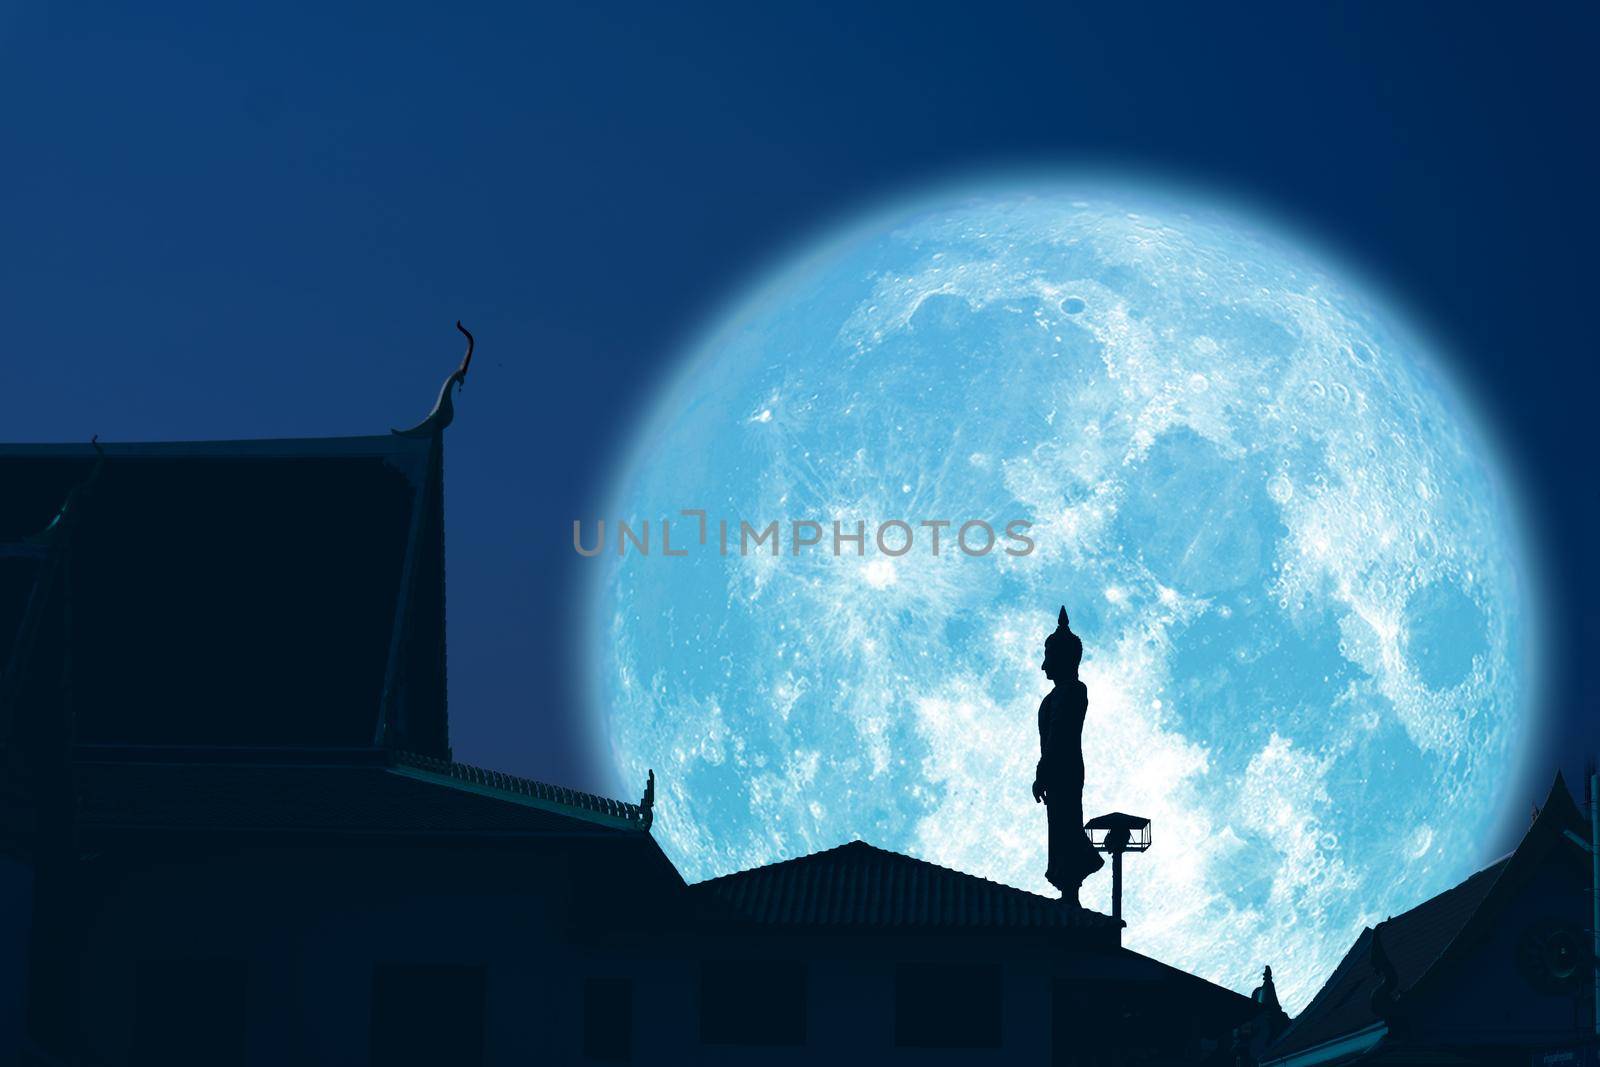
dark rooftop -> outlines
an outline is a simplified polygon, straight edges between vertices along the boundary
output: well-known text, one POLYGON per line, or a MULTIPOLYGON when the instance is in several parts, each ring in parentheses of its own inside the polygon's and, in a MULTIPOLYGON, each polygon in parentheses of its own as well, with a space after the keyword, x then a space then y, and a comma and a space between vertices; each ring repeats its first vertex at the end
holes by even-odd
MULTIPOLYGON (((1401 990, 1412 987, 1447 948, 1484 899, 1510 859, 1508 855, 1454 887, 1383 923, 1381 940, 1398 976, 1401 990)), ((1372 928, 1364 929, 1321 989, 1271 1049, 1272 1057, 1288 1055, 1367 1027, 1379 1021, 1369 1002, 1379 980, 1370 963, 1372 928)))
MULTIPOLYGON (((434 441, 390 436, 310 440, 104 445, 105 462, 66 546, 70 586, 52 593, 50 630, 70 629, 69 683, 78 738, 93 743, 375 745, 384 707, 405 705, 413 726, 405 747, 447 755, 443 699, 443 607, 431 587, 442 583, 442 538, 428 522, 441 470, 432 460, 434 441)), ((17 554, 40 534, 95 465, 96 451, 89 445, 0 445, 0 545, 10 546, 0 562, 0 651, 13 645, 30 564, 17 554)))
MULTIPOLYGON (((1552 847, 1567 847, 1563 834, 1586 826, 1562 778, 1558 773, 1545 803, 1515 850, 1454 887, 1378 925, 1375 932, 1395 974, 1391 997, 1402 1001, 1422 985, 1437 982, 1459 956, 1454 947, 1473 938, 1469 930, 1494 920, 1501 902, 1511 897, 1519 880, 1538 865, 1552 847)), ((1323 986, 1264 1057, 1267 1063, 1381 1023, 1370 1001, 1380 982, 1371 957, 1375 929, 1367 928, 1360 935, 1323 986)), ((1399 1057, 1393 1062, 1405 1062, 1406 1048, 1395 1047, 1372 1054, 1399 1057)))
POLYGON ((540 834, 587 832, 645 832, 650 824, 646 808, 462 764, 403 753, 336 753, 322 762, 309 761, 305 750, 295 750, 278 763, 258 752, 235 759, 196 760, 191 750, 171 762, 160 758, 128 759, 121 752, 99 761, 92 752, 80 755, 77 766, 81 821, 84 831, 153 830, 209 832, 265 831, 365 833, 540 834))
POLYGON ((1115 933, 1123 924, 1105 915, 856 841, 817 853, 712 879, 690 887, 708 913, 732 921, 774 926, 912 928, 1067 929, 1104 931, 1115 944, 1115 933))

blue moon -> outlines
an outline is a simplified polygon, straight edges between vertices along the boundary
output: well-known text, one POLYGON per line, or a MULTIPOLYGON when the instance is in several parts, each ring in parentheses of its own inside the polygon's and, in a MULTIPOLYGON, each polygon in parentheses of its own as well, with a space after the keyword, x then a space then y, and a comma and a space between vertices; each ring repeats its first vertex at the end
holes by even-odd
MULTIPOLYGON (((1154 848, 1128 862, 1127 945, 1242 990, 1270 963, 1288 1010, 1300 1009, 1362 927, 1447 888, 1478 866, 1530 727, 1532 588, 1503 469, 1463 392, 1397 310, 1291 231, 1188 192, 1064 178, 947 188, 886 207, 802 250, 729 308, 687 354, 616 476, 610 514, 632 523, 670 521, 675 553, 604 550, 590 594, 589 668, 601 744, 624 782, 659 775, 658 839, 690 879, 707 877, 858 839, 1044 893, 1045 814, 1031 799, 1042 641, 1063 602, 1086 645, 1085 814, 1122 809, 1153 819, 1154 848), (1021 520, 1031 551, 967 553, 949 541, 962 523, 1021 520), (781 550, 719 548, 717 523, 780 524, 781 550), (886 553, 874 534, 889 521, 911 528, 910 551, 886 553), (816 545, 794 545, 797 520, 826 531, 816 545)), ((1084 904, 1105 909, 1107 876, 1085 884, 1084 904)))

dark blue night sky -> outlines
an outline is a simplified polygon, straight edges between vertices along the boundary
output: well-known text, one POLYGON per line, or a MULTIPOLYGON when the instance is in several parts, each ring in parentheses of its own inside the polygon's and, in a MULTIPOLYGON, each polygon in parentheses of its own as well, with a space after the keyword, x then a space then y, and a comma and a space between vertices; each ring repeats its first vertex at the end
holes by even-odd
MULTIPOLYGON (((571 518, 598 512, 612 467, 684 341, 763 265, 858 208, 904 187, 1007 163, 1105 162, 1201 183, 1291 219, 1399 297, 1454 357, 1516 467, 1550 589, 1548 712, 1554 724, 1529 766, 1577 773, 1600 742, 1595 686, 1581 660, 1596 644, 1595 334, 1596 166, 1591 125, 1600 8, 1552 5, 1534 14, 1419 6, 1056 5, 1040 10, 972 5, 592 5, 586 8, 383 5, 330 13, 325 5, 54 5, 0 4, 0 250, 0 438, 11 441, 368 434, 419 420, 459 355, 458 316, 478 334, 479 354, 449 439, 452 727, 458 758, 581 786, 612 787, 587 752, 576 604, 586 565, 569 548, 571 518)), ((1519 788, 1516 805, 1544 792, 1540 780, 1519 788)))

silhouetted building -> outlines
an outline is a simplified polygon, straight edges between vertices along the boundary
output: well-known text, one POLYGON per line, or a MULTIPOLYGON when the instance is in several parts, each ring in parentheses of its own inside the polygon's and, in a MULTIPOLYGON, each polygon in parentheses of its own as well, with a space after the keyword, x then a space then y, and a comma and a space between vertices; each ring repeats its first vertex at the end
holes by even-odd
POLYGON ((698 920, 697 941, 707 961, 701 1004, 702 1037, 726 1045, 805 1046, 846 1062, 916 1060, 912 1050, 963 1049, 962 1062, 1050 1063, 1197 1062, 1226 1045, 1230 1027, 1254 1013, 1250 1001, 1218 986, 1120 947, 1121 922, 1104 915, 858 842, 690 886, 698 920), (774 1003, 768 996, 774 984, 795 991, 774 1003))
POLYGON ((1558 775, 1545 804, 1515 850, 1453 888, 1362 933, 1310 1003, 1266 1053, 1264 1062, 1284 1067, 1355 1064, 1575 1064, 1597 1062, 1595 1036, 1591 827, 1558 775))
POLYGON ((463 766, 450 760, 445 672, 441 441, 389 436, 357 439, 106 447, 103 468, 90 447, 0 448, 0 560, 7 764, 6 846, 32 870, 28 1027, 37 1047, 108 1063, 360 1061, 399 1062, 434 1047, 438 1062, 472 1062, 475 1044, 525 1059, 548 1042, 527 1024, 566 1028, 580 996, 552 996, 549 976, 583 973, 569 931, 587 920, 621 932, 682 891, 682 882, 648 835, 649 810, 463 766))
POLYGON ((1120 947, 1120 921, 860 843, 687 887, 650 835, 654 782, 633 805, 456 763, 450 750, 446 676, 442 434, 453 378, 434 417, 413 434, 341 439, 91 447, 0 447, 0 799, 11 924, 4 933, 26 985, 26 1021, 11 1010, 7 1038, 40 1062, 119 1064, 754 1062, 918 1063, 936 1048, 965 1062, 1186 1062, 1227 1053, 1231 1029, 1257 1009, 1250 1000, 1120 947))

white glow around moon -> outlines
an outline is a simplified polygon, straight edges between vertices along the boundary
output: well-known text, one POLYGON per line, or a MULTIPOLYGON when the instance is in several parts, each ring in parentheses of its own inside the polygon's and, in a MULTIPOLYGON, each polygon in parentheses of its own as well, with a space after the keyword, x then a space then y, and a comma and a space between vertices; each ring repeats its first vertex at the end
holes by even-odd
MULTIPOLYGON (((1086 814, 1117 809, 1153 817, 1155 848, 1128 861, 1127 945, 1243 990, 1271 963, 1289 1009, 1300 1008, 1361 928, 1451 885, 1477 866, 1525 729, 1527 590, 1498 471, 1456 394, 1388 310, 1271 228, 1191 202, 1111 188, 1038 183, 931 197, 884 213, 779 270, 702 341, 642 432, 607 518, 673 520, 684 557, 626 555, 597 559, 593 674, 610 754, 626 782, 658 771, 658 839, 691 880, 812 851, 856 837, 1015 885, 1044 892, 1045 813, 1030 800, 1042 640, 1064 602, 1087 646, 1086 814), (711 520, 867 522, 866 552, 814 550, 740 556, 697 544, 680 509, 704 509, 711 520), (878 552, 869 531, 887 520, 1031 521, 1031 555, 878 552)), ((1108 875, 1085 884, 1084 903, 1106 908, 1108 875)))

